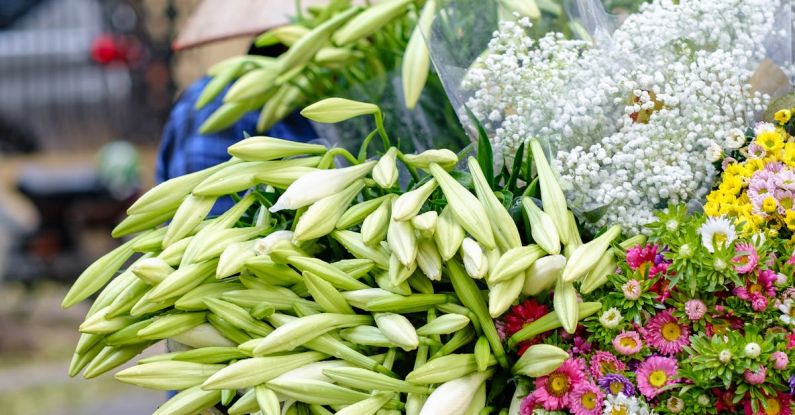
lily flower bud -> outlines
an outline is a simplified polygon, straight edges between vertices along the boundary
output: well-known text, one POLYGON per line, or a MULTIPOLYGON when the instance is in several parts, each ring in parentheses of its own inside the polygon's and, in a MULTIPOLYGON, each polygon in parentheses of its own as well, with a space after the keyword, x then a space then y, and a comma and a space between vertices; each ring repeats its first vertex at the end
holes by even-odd
POLYGON ((489 301, 489 313, 492 318, 497 318, 510 308, 510 307, 519 297, 524 286, 524 274, 519 274, 508 280, 492 285, 488 293, 489 301))
POLYGON ((373 179, 381 188, 388 189, 394 186, 398 178, 398 172, 396 162, 397 148, 391 147, 380 159, 374 168, 372 174, 373 179))
POLYGON ((290 351, 317 337, 330 331, 341 328, 367 324, 373 319, 369 316, 328 313, 321 313, 298 318, 279 327, 259 342, 253 351, 256 356, 265 353, 271 354, 280 351, 290 351))
POLYGON ((491 249, 495 248, 495 241, 489 219, 480 201, 436 163, 430 165, 430 172, 438 182, 452 210, 453 215, 455 219, 470 235, 487 249, 491 249))
MULTIPOLYGON (((414 264, 418 250, 416 236, 410 222, 406 221, 402 222, 395 220, 394 214, 388 225, 387 241, 390 249, 404 267, 410 267, 414 264)), ((393 205, 393 213, 397 203, 396 201, 393 205)))
POLYGON ((376 32, 386 24, 392 21, 398 16, 406 12, 411 0, 391 0, 382 2, 368 8, 351 19, 347 23, 334 33, 332 40, 335 45, 342 46, 353 43, 376 32))
POLYGON ((281 396, 308 404, 329 405, 350 405, 361 401, 370 398, 368 394, 326 382, 314 380, 275 380, 268 382, 267 386, 276 392, 281 396))
POLYGON ((252 387, 268 382, 287 372, 327 358, 326 354, 315 352, 303 352, 283 356, 257 357, 240 360, 218 371, 204 382, 201 387, 208 390, 233 389, 252 387))
POLYGON ((498 246, 501 250, 506 251, 521 246, 521 239, 518 230, 514 221, 510 214, 494 194, 478 162, 475 158, 471 157, 468 160, 468 166, 473 180, 476 193, 490 219, 490 224, 498 246))
POLYGON ((213 390, 209 391, 205 390, 200 386, 194 386, 178 393, 158 408, 152 415, 181 414, 198 413, 205 409, 213 406, 220 402, 222 393, 219 391, 213 390))
POLYGON ((417 189, 407 192, 399 196, 393 203, 392 218, 397 221, 406 221, 412 219, 420 210, 427 199, 436 188, 437 184, 435 179, 431 179, 417 189))
POLYGON ((330 283, 335 287, 339 289, 348 291, 353 290, 358 290, 370 288, 367 284, 357 280, 338 268, 318 258, 295 256, 287 257, 289 264, 297 268, 303 272, 310 272, 324 280, 330 283))
POLYGON ((183 390, 201 384, 214 373, 226 366, 221 364, 208 364, 180 361, 160 361, 136 365, 116 373, 115 378, 122 382, 146 388, 160 390, 183 390))
POLYGON ((274 330, 266 324, 254 319, 247 310, 234 304, 219 299, 211 298, 206 298, 204 301, 210 311, 236 327, 258 336, 267 336, 274 330))
POLYGON ((380 287, 402 295, 410 295, 411 291, 410 288, 406 282, 416 269, 417 265, 417 262, 413 262, 409 267, 404 266, 394 253, 390 257, 390 265, 387 273, 382 273, 376 277, 376 281, 380 287), (384 278, 385 274, 388 278, 384 278))
POLYGON ((385 202, 394 197, 393 193, 380 197, 355 204, 347 210, 336 224, 336 229, 347 229, 357 224, 361 223, 368 216, 384 203, 388 203, 391 207, 391 202, 385 202))
POLYGON ((361 233, 364 243, 371 246, 375 246, 377 245, 386 238, 390 220, 391 204, 390 199, 385 199, 378 208, 365 218, 361 227, 361 233))
POLYGON ((158 257, 143 258, 131 265, 129 269, 138 278, 150 285, 155 285, 160 283, 169 275, 174 272, 174 268, 169 265, 166 261, 158 257))
POLYGON ((429 0, 424 5, 416 26, 413 30, 410 38, 403 55, 402 68, 402 84, 405 104, 408 109, 414 109, 420 97, 428 76, 430 68, 430 53, 424 39, 425 34, 430 32, 436 10, 436 4, 435 0, 429 0))
POLYGON ((608 282, 608 277, 616 273, 617 267, 617 263, 614 249, 608 249, 602 256, 590 272, 584 278, 580 286, 580 292, 587 295, 603 285, 608 282))
POLYGON ((547 160, 540 143, 537 139, 531 139, 530 144, 535 166, 538 172, 543 206, 543 210, 550 215, 558 231, 560 241, 566 244, 570 238, 570 230, 568 226, 568 219, 567 215, 568 209, 565 196, 560 186, 554 173, 547 160))
POLYGON ((441 255, 444 261, 449 261, 458 251, 462 244, 466 236, 465 232, 461 226, 456 221, 453 216, 452 208, 448 205, 442 210, 441 214, 437 217, 436 230, 434 233, 434 239, 441 255))
POLYGON ((418 335, 426 336, 451 334, 464 328, 470 323, 470 319, 464 315, 456 314, 444 314, 416 330, 418 335))
POLYGON ((522 205, 527 216, 531 229, 531 235, 534 241, 547 252, 552 255, 556 255, 560 253, 560 239, 551 216, 537 207, 530 197, 524 197, 522 200, 522 205))
POLYGON ((490 370, 486 372, 478 372, 468 376, 448 381, 437 388, 428 398, 422 408, 420 415, 455 415, 464 414, 472 401, 477 391, 486 380, 493 374, 490 370))
POLYGON ((486 391, 486 384, 484 381, 480 386, 475 393, 469 405, 463 415, 479 415, 481 411, 485 408, 487 396, 486 391))
POLYGON ((520 274, 524 274, 527 270, 536 260, 545 256, 546 252, 539 245, 529 245, 510 249, 502 255, 497 263, 492 266, 489 279, 489 283, 496 283, 515 278, 520 274))
POLYGON ((206 317, 206 313, 200 312, 183 313, 164 315, 155 319, 152 323, 138 331, 138 335, 141 339, 152 340, 157 340, 169 338, 184 332, 205 322, 206 317))
POLYGON ((552 288, 555 284, 566 264, 566 258, 562 255, 551 255, 539 259, 534 262, 527 271, 525 275, 525 283, 522 294, 529 296, 534 296, 552 288))
POLYGON ((347 406, 335 413, 338 415, 368 415, 376 413, 388 402, 391 400, 394 395, 393 393, 376 393, 376 394, 368 398, 347 406))
POLYGON ((368 302, 385 297, 397 297, 396 295, 386 290, 379 288, 369 288, 350 291, 346 291, 341 293, 348 303, 357 308, 364 308, 368 302))
MULTIPOLYGON (((290 48, 287 52, 280 56, 280 64, 283 69, 289 71, 299 69, 312 60, 318 50, 326 46, 333 32, 357 13, 361 10, 357 7, 352 7, 347 10, 341 12, 324 22, 314 28, 309 32, 298 39, 290 48)), ((268 128, 263 128, 259 130, 264 130, 268 128)))
POLYGON ((416 349, 419 345, 419 339, 416 330, 406 317, 400 314, 388 313, 376 313, 374 316, 375 322, 381 332, 391 341, 407 351, 416 349))
POLYGON ((404 380, 397 379, 371 370, 355 367, 337 367, 323 370, 324 374, 337 384, 355 389, 384 391, 406 393, 427 393, 429 388, 412 384, 404 380))
POLYGON ((343 230, 336 230, 330 235, 338 242, 344 246, 347 251, 351 253, 354 257, 362 259, 371 259, 380 269, 388 269, 389 263, 389 255, 382 249, 368 246, 364 243, 360 234, 355 232, 343 230))
POLYGON ((481 247, 477 242, 466 236, 461 245, 461 253, 467 274, 476 279, 482 279, 487 274, 489 266, 487 258, 481 247))
POLYGON ((186 311, 201 311, 209 309, 203 301, 209 299, 218 299, 229 291, 242 290, 247 287, 237 282, 228 282, 224 281, 215 283, 203 284, 193 289, 175 301, 174 306, 176 309, 186 311))
POLYGON ((276 231, 269 234, 265 237, 256 241, 254 249, 258 255, 268 255, 277 243, 283 241, 292 241, 294 237, 294 232, 287 230, 279 230, 281 231, 276 231))
POLYGON ((345 299, 333 285, 310 272, 305 272, 303 275, 308 290, 313 299, 327 312, 331 313, 350 314, 354 314, 354 312, 345 299))
POLYGON ((458 157, 455 152, 448 149, 433 149, 431 150, 427 150, 419 154, 408 154, 404 156, 404 159, 407 164, 413 167, 428 170, 431 164, 435 163, 442 167, 444 170, 448 171, 452 170, 459 161, 458 157))
POLYGON ((573 282, 578 280, 587 274, 593 268, 609 247, 611 242, 621 234, 621 227, 618 225, 614 225, 600 236, 589 242, 576 248, 571 255, 567 264, 563 271, 562 280, 565 282, 573 282))
POLYGON ((275 392, 274 392, 265 385, 258 385, 254 388, 257 404, 263 414, 277 414, 281 412, 281 408, 280 401, 275 392))
POLYGON ((380 111, 379 107, 374 104, 356 101, 340 98, 328 98, 317 102, 305 108, 301 111, 301 115, 313 121, 321 123, 336 123, 350 119, 358 116, 374 114, 380 111))
POLYGON ((440 281, 442 274, 442 260, 438 250, 433 240, 422 238, 418 244, 417 263, 420 268, 427 278, 433 281, 440 281))
POLYGON ((357 180, 369 174, 376 162, 367 162, 357 165, 340 169, 320 170, 311 172, 302 176, 290 185, 270 209, 271 212, 277 212, 284 209, 296 209, 310 205, 323 198, 336 194, 347 188, 357 180))
POLYGON ((176 211, 172 220, 167 227, 167 231, 162 243, 162 247, 166 247, 190 234, 204 219, 216 202, 216 197, 205 197, 188 195, 176 211))
POLYGON ((556 370, 569 358, 569 353, 555 346, 546 344, 537 344, 528 348, 515 364, 512 370, 515 374, 519 374, 531 377, 540 377, 548 375, 556 370))
POLYGON ((299 39, 308 33, 309 29, 303 26, 297 25, 286 25, 277 27, 259 35, 255 40, 256 46, 261 47, 272 46, 280 43, 288 47, 294 44, 299 39))
POLYGON ((517 13, 522 17, 526 17, 532 20, 538 20, 541 16, 541 12, 535 0, 499 0, 500 5, 505 8, 510 14, 517 13))
POLYGON ((437 212, 433 211, 429 211, 422 214, 417 215, 411 218, 411 222, 413 227, 425 238, 431 238, 434 234, 436 229, 436 225, 438 216, 437 212))
POLYGON ((228 148, 229 154, 239 159, 246 161, 269 161, 293 156, 313 154, 323 154, 328 150, 324 145, 303 143, 265 136, 256 136, 247 138, 234 144, 228 148))
POLYGON ((572 283, 566 283, 560 278, 557 282, 555 287, 553 300, 554 310, 563 329, 567 332, 571 334, 575 332, 579 317, 579 312, 577 298, 577 293, 572 283))
POLYGON ((218 265, 216 269, 216 278, 221 279, 240 273, 244 266, 244 262, 248 259, 256 255, 254 248, 256 241, 247 241, 238 243, 231 244, 224 249, 219 258, 218 265))
POLYGON ((342 216, 347 208, 364 187, 364 181, 358 180, 340 192, 326 197, 312 204, 298 219, 293 238, 294 243, 316 239, 326 235, 334 230, 337 222, 342 216))

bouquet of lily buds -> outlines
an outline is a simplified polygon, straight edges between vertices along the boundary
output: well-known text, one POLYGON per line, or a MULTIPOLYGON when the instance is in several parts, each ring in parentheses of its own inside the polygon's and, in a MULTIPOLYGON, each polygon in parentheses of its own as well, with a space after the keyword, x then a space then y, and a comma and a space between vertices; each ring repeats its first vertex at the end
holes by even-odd
POLYGON ((581 302, 576 286, 590 293, 607 282, 616 269, 616 258, 646 239, 640 235, 625 241, 618 226, 602 230, 586 244, 539 142, 533 139, 514 156, 512 164, 495 173, 491 148, 482 127, 477 158, 466 159, 450 150, 429 150, 419 154, 403 154, 390 142, 377 105, 333 98, 306 107, 301 114, 317 122, 334 123, 358 116, 373 116, 378 126, 365 140, 357 157, 345 150, 266 137, 249 137, 229 148, 229 162, 159 184, 134 203, 113 236, 134 236, 84 270, 62 303, 67 308, 97 294, 83 324, 69 374, 92 378, 118 367, 161 340, 169 339, 187 346, 190 350, 151 356, 115 374, 118 380, 148 388, 181 391, 159 408, 155 414, 195 414, 216 406, 231 414, 451 414, 519 413, 530 378, 550 375, 569 359, 569 352, 555 345, 538 343, 539 336, 574 334, 580 321, 603 310, 600 302, 581 302), (509 334, 501 318, 512 306, 533 296, 553 305, 549 311, 509 334), (234 207, 217 217, 207 217, 213 205, 222 196, 236 199, 234 207), (378 137, 388 151, 368 161, 368 145, 378 137), (349 167, 334 167, 337 157, 343 158, 349 167))

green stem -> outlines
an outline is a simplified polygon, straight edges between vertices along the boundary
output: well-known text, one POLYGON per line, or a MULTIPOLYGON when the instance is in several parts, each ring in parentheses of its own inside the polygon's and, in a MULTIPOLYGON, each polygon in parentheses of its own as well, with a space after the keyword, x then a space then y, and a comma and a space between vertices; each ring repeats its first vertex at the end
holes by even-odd
POLYGON ((380 108, 374 115, 376 126, 379 133, 382 139, 383 146, 385 151, 391 147, 390 141, 384 126, 384 121, 382 111, 381 113, 380 108))
POLYGON ((364 139, 359 151, 358 158, 359 162, 362 163, 366 161, 367 157, 367 149, 370 143, 375 136, 378 132, 378 130, 374 130, 364 139))
POLYGON ((331 167, 334 159, 337 156, 341 156, 354 165, 360 164, 360 161, 344 148, 337 147, 330 150, 325 154, 323 156, 318 164, 318 169, 327 169, 331 167))
POLYGON ((398 150, 397 155, 398 160, 400 160, 406 167, 415 183, 419 182, 420 178, 415 167, 414 167, 407 162, 404 155, 401 151, 398 150))

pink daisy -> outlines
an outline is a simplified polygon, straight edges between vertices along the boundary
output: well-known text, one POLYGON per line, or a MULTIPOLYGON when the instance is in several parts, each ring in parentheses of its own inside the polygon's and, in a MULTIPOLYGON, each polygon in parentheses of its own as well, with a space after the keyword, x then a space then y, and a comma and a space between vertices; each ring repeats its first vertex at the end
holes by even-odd
POLYGON ((625 364, 617 359, 613 354, 603 351, 598 351, 592 356, 590 363, 590 371, 593 378, 597 380, 606 374, 623 372, 626 368, 625 364))
POLYGON ((705 304, 701 300, 695 299, 691 299, 684 304, 685 312, 687 316, 691 321, 695 321, 700 319, 706 314, 707 308, 705 304))
POLYGON ((633 271, 638 271, 641 275, 648 273, 649 278, 654 277, 658 274, 667 272, 668 264, 663 257, 658 246, 653 244, 647 245, 638 245, 628 250, 626 258, 627 263, 633 271))
POLYGON ((602 406, 604 398, 604 394, 599 387, 589 382, 581 382, 573 388, 572 392, 567 397, 567 404, 572 414, 577 415, 599 415, 602 411, 602 406))
POLYGON ((585 362, 581 359, 567 359, 559 368, 549 375, 537 378, 534 382, 535 386, 535 390, 526 398, 530 400, 529 405, 536 406, 540 406, 549 411, 561 410, 565 408, 567 395, 579 384, 583 382, 585 378, 585 362))
POLYGON ((766 367, 761 367, 756 371, 752 371, 748 369, 745 370, 743 376, 746 382, 752 385, 759 385, 765 382, 766 378, 766 367))
POLYGON ((675 359, 666 357, 656 356, 652 356, 639 365, 637 371, 637 380, 638 388, 643 395, 648 398, 653 398, 662 392, 661 389, 670 384, 676 383, 677 367, 677 363, 675 359))
POLYGON ((753 245, 746 243, 736 244, 736 255, 733 259, 734 266, 736 271, 741 274, 746 274, 752 272, 758 264, 759 258, 756 250, 753 245))
POLYGON ((643 346, 640 336, 636 331, 627 331, 619 334, 613 339, 612 344, 617 352, 622 355, 632 355, 639 352, 643 346))
POLYGON ((685 325, 681 325, 670 309, 661 312, 650 319, 646 325, 641 331, 647 344, 664 354, 671 355, 680 352, 685 346, 689 345, 689 327, 685 325))

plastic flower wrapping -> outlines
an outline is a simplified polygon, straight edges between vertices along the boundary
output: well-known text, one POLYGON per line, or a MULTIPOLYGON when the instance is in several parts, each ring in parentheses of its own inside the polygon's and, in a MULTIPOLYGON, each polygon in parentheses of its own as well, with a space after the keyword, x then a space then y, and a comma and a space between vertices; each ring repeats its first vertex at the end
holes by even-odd
POLYGON ((328 125, 362 118, 375 126, 354 151, 263 136, 249 137, 230 147, 228 162, 157 185, 133 204, 113 234, 126 240, 85 270, 64 299, 66 308, 92 297, 69 372, 89 379, 116 369, 116 379, 143 387, 178 391, 155 414, 529 415, 534 414, 615 415, 686 414, 789 415, 795 406, 795 101, 788 92, 789 2, 747 0, 651 1, 620 22, 584 0, 568 4, 569 21, 559 3, 501 1, 496 9, 485 7, 482 19, 467 18, 454 4, 441 4, 428 34, 434 62, 449 92, 464 84, 470 94, 450 94, 474 133, 478 149, 433 149, 413 154, 402 152, 378 104, 330 97, 303 108, 302 116, 328 125), (458 39, 500 21, 488 44, 464 43, 440 57, 433 36, 458 39), (126 369, 117 369, 163 339, 183 345, 182 349, 146 357, 126 369), (233 208, 215 218, 208 215, 218 198, 233 197, 233 208), (452 55, 477 62, 453 76, 452 55), (565 28, 562 34, 543 34, 548 27, 565 28))

